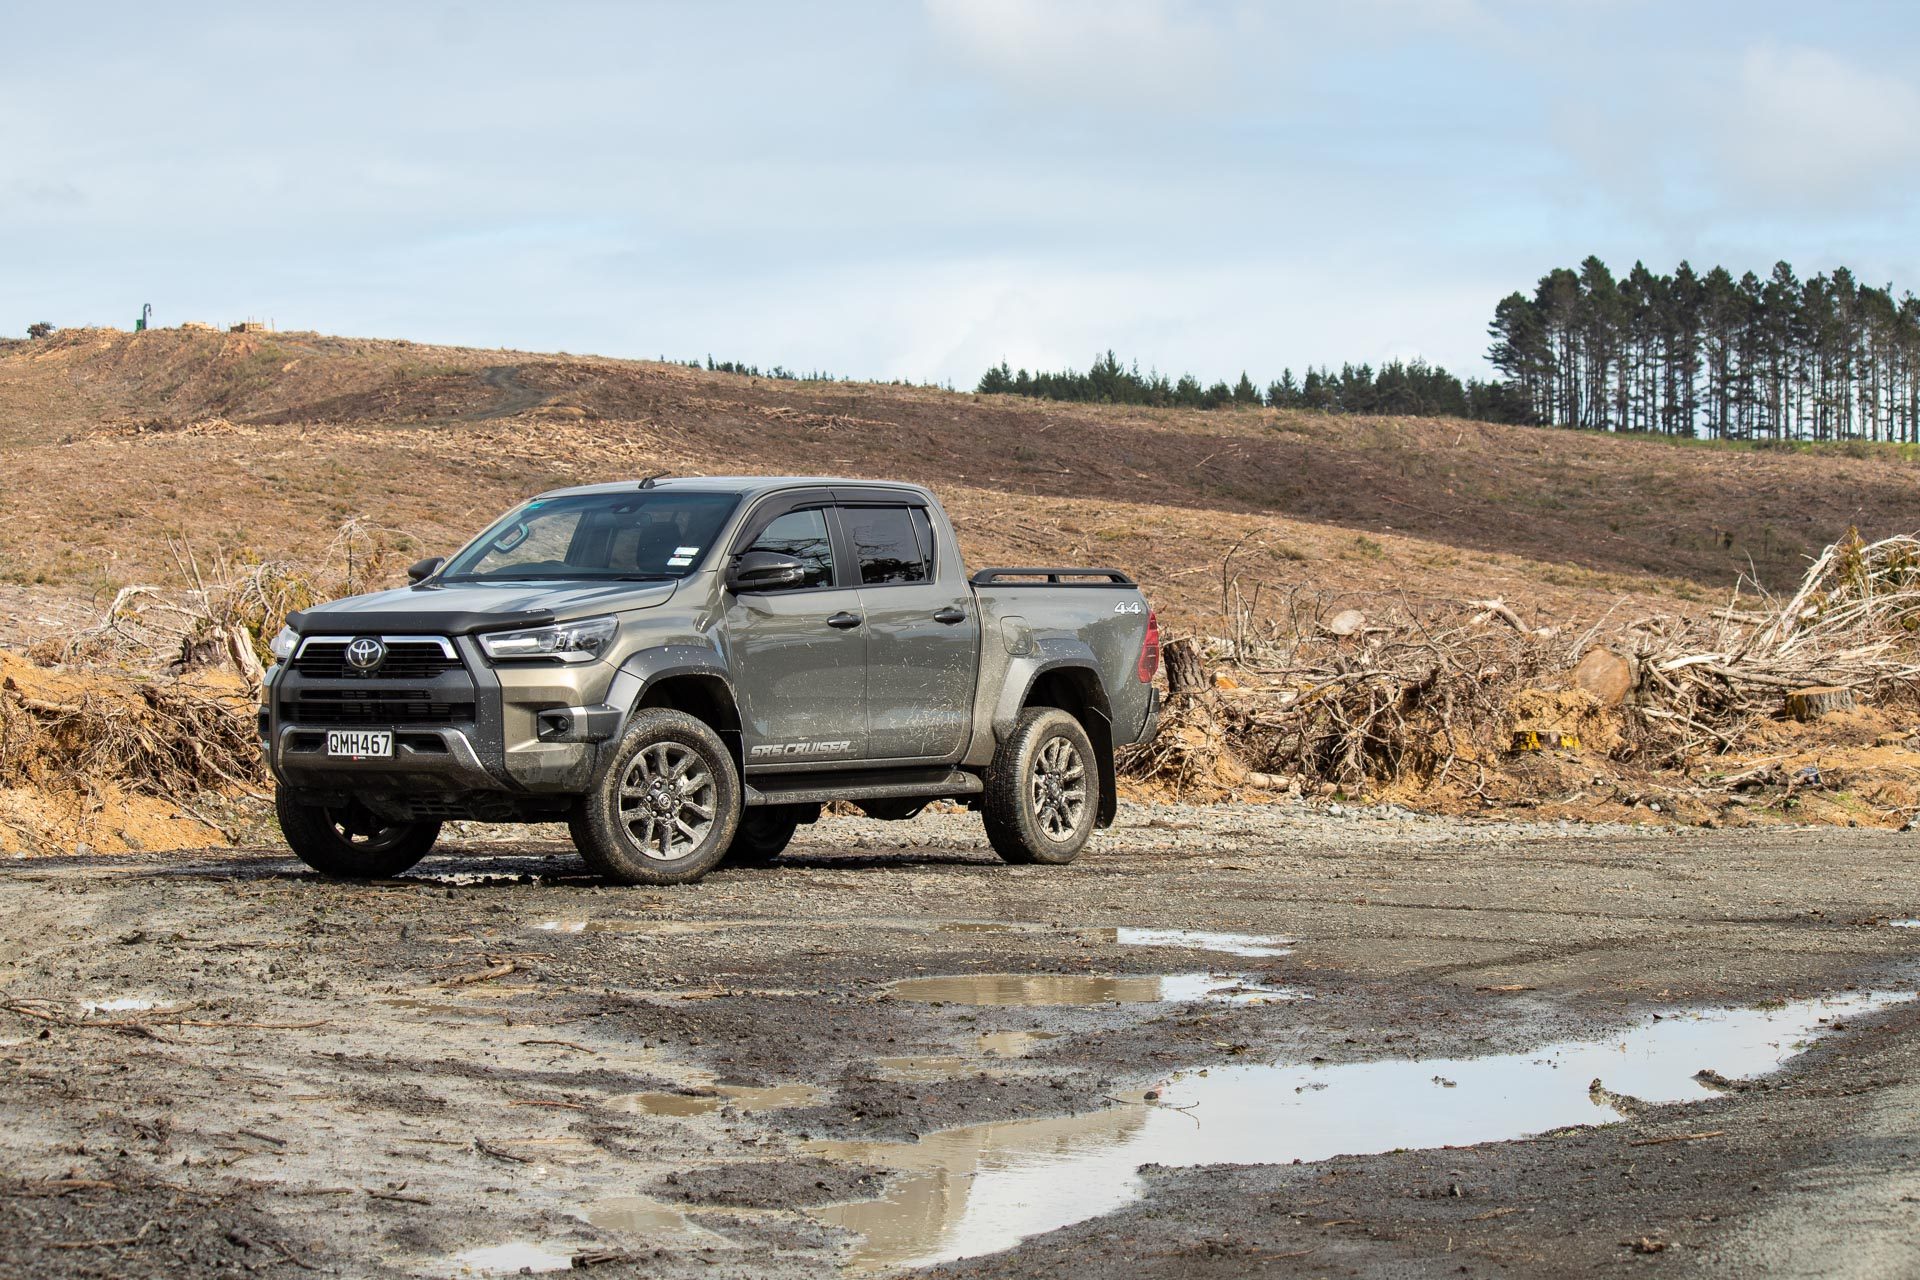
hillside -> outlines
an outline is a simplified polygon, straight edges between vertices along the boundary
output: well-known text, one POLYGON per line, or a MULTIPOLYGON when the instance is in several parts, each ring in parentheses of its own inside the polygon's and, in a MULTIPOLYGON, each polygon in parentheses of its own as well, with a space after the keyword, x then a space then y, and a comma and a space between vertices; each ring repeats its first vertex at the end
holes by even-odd
POLYGON ((309 557, 350 516, 399 530, 421 550, 446 550, 510 500, 548 485, 663 470, 837 473, 896 476, 932 484, 952 506, 971 561, 1095 560, 1135 570, 1176 618, 1194 618, 1218 606, 1221 558, 1246 539, 1233 564, 1245 581, 1334 593, 1408 592, 1438 597, 1503 595, 1554 616, 1590 614, 1625 596, 1706 602, 1748 571, 1775 588, 1797 579, 1808 557, 1852 524, 1871 536, 1909 527, 1920 493, 1920 466, 1886 452, 1857 456, 1711 448, 1449 420, 1341 417, 1264 409, 1203 412, 1075 406, 881 385, 783 382, 639 361, 452 348, 295 334, 80 330, 0 348, 0 432, 11 474, 0 500, 0 579, 92 597, 172 570, 165 537, 275 557, 309 557))
POLYGON ((1173 636, 1213 637, 1204 694, 1174 700, 1160 741, 1126 766, 1134 794, 1359 796, 1452 811, 1719 822, 1798 819, 1899 825, 1920 810, 1906 620, 1920 614, 1908 567, 1920 544, 1848 549, 1824 562, 1820 600, 1862 597, 1854 631, 1819 637, 1820 612, 1727 622, 1714 614, 1743 573, 1778 591, 1798 584, 1809 560, 1856 525, 1869 538, 1912 530, 1920 467, 1898 449, 1750 450, 1436 419, 1347 417, 1253 408, 1207 412, 1073 405, 886 385, 788 382, 657 363, 286 334, 89 330, 0 345, 0 649, 24 650, 0 676, 0 848, 175 847, 262 822, 245 662, 221 685, 186 685, 166 670, 218 667, 247 650, 230 621, 259 641, 297 601, 396 582, 409 559, 450 550, 514 500, 555 485, 653 473, 831 473, 908 478, 933 486, 953 513, 969 563, 1107 563, 1137 574, 1173 636), (1836 682, 1858 687, 1863 706, 1804 727, 1781 720, 1781 689, 1836 682), (1570 687, 1572 665, 1596 642, 1631 666, 1632 697, 1570 687), (137 585, 130 611, 104 626, 110 600, 137 585), (1364 623, 1328 625, 1357 606, 1364 623), (1549 750, 1513 750, 1529 734, 1549 750))

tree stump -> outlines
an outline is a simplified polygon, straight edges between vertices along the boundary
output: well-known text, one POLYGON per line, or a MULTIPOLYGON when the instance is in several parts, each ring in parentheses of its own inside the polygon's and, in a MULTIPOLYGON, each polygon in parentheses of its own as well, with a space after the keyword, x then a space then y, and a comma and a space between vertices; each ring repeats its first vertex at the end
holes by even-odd
POLYGON ((1786 709, 1789 716, 1798 721, 1807 722, 1815 720, 1829 712, 1850 709, 1856 704, 1851 688, 1831 686, 1815 686, 1789 692, 1786 696, 1786 709))
POLYGON ((1603 706, 1612 707, 1621 705, 1633 688, 1636 677, 1630 660, 1604 647, 1596 647, 1587 651, 1572 673, 1572 684, 1593 694, 1603 706))
POLYGON ((1167 641, 1162 649, 1162 659, 1167 675, 1170 695, 1177 697, 1199 695, 1209 688, 1198 644, 1191 637, 1167 641))

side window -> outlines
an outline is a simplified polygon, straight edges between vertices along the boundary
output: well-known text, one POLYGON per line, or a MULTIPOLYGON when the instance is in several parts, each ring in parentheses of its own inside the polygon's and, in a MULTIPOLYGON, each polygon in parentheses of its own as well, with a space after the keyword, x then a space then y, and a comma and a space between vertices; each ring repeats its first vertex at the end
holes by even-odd
POLYGON ((858 557, 863 585, 901 584, 927 581, 931 575, 907 507, 849 507, 842 509, 842 520, 858 557))
POLYGON ((775 518, 747 550, 775 552, 799 560, 807 566, 807 575, 797 589, 830 586, 834 583, 833 558, 825 515, 820 508, 793 511, 775 518))
POLYGON ((934 551, 933 532, 927 510, 919 506, 910 510, 918 547, 929 578, 933 577, 937 563, 934 551))

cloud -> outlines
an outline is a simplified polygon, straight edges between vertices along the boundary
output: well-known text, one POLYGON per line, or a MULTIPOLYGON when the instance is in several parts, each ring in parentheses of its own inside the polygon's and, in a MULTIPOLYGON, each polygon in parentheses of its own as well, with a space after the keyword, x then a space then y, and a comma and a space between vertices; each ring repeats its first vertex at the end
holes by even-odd
POLYGON ((926 10, 934 30, 947 47, 1009 88, 1034 97, 1097 101, 1104 105, 1164 107, 1203 104, 1216 100, 1230 71, 1235 29, 1241 25, 1241 8, 1186 0, 926 0, 926 10))
POLYGON ((1715 159, 1728 177, 1746 186, 1778 190, 1788 182, 1813 199, 1856 200, 1862 192, 1845 189, 1858 182, 1878 186, 1895 177, 1897 167, 1920 157, 1920 89, 1900 78, 1856 66, 1825 50, 1762 44, 1745 52, 1730 93, 1723 97, 1718 129, 1721 147, 1715 159))

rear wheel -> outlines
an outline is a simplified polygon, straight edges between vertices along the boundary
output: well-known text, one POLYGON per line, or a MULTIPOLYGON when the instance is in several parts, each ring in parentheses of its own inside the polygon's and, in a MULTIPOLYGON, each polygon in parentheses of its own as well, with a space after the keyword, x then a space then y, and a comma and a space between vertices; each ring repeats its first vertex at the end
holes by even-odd
POLYGON ((694 881, 718 864, 731 845, 740 817, 740 787, 732 759, 718 735, 707 724, 684 712, 657 708, 637 712, 594 788, 577 802, 568 826, 588 866, 605 877, 627 884, 673 884, 694 881))
POLYGON ((1092 834, 1099 807, 1099 773, 1091 741, 1075 717, 1058 708, 1038 707, 1024 711, 1011 734, 1001 743, 988 770, 981 808, 990 845, 1009 863, 1064 864, 1074 860, 1092 834))
POLYGON ((379 816, 358 801, 329 806, 303 802, 285 788, 276 793, 276 810, 282 833, 293 853, 314 870, 333 878, 378 879, 397 875, 413 866, 430 851, 442 827, 440 821, 394 821, 379 816))
POLYGON ((727 866, 762 867, 772 864, 789 844, 802 819, 801 812, 806 806, 771 805, 744 809, 733 839, 723 860, 727 866))

